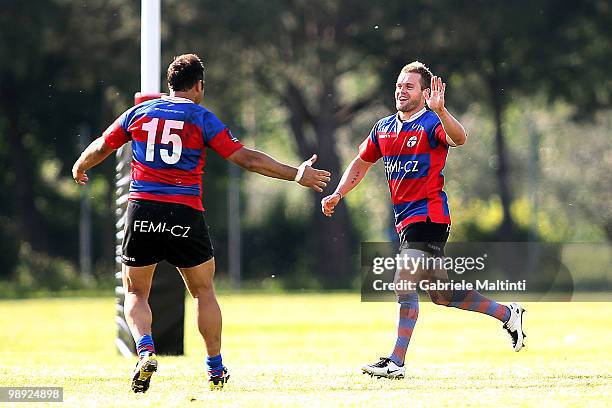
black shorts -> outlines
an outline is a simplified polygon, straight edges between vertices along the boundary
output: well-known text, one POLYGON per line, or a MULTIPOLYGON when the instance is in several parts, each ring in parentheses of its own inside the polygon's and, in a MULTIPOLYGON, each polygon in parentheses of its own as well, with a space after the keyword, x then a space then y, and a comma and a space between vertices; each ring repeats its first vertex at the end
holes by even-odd
POLYGON ((196 266, 214 257, 214 252, 203 212, 181 204, 168 203, 145 200, 129 200, 127 208, 122 249, 122 262, 129 266, 146 266, 165 260, 175 266, 184 268, 196 266))
POLYGON ((445 245, 448 239, 450 231, 450 224, 434 223, 428 219, 426 222, 418 222, 410 224, 403 228, 399 233, 400 243, 399 250, 410 249, 415 249, 430 253, 435 256, 443 257, 445 245))

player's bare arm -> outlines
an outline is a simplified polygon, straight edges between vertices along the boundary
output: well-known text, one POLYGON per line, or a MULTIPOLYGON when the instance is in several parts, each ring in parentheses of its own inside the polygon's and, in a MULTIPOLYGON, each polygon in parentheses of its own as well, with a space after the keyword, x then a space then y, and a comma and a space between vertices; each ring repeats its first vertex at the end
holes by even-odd
POLYGON ((78 184, 83 185, 88 182, 88 177, 85 172, 107 158, 114 150, 104 142, 104 137, 101 136, 92 142, 83 152, 73 166, 72 173, 73 178, 78 184))
POLYGON ((249 171, 255 172, 269 177, 287 180, 294 180, 303 186, 311 188, 319 193, 328 183, 331 175, 328 171, 317 169, 312 167, 317 158, 316 154, 309 159, 304 161, 298 168, 279 162, 270 156, 260 151, 243 147, 227 157, 230 161, 249 171))
POLYGON ((345 171, 334 193, 323 198, 321 202, 323 214, 331 218, 335 208, 341 199, 359 184, 374 163, 368 162, 358 156, 353 159, 345 171))
POLYGON ((445 92, 446 84, 442 82, 441 78, 436 76, 432 76, 431 81, 431 87, 423 91, 426 102, 430 109, 438 115, 447 136, 447 141, 449 145, 454 147, 462 145, 467 141, 467 135, 465 130, 461 123, 445 108, 445 92))

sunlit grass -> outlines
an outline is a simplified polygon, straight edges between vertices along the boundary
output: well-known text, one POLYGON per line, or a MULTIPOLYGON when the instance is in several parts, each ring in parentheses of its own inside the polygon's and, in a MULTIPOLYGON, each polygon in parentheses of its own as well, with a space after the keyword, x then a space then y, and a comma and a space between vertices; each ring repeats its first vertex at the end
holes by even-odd
POLYGON ((233 295, 221 296, 224 319, 224 361, 231 370, 232 378, 223 392, 212 393, 206 389, 203 365, 204 347, 195 327, 190 302, 187 315, 186 357, 160 357, 160 368, 147 395, 129 393, 129 374, 135 361, 121 358, 114 349, 114 298, 0 301, 0 386, 64 386, 65 406, 136 406, 140 401, 146 406, 329 406, 472 406, 485 405, 508 406, 605 406, 611 404, 612 378, 610 343, 612 336, 612 303, 526 303, 527 348, 519 353, 513 353, 499 322, 485 316, 423 303, 407 357, 407 378, 399 381, 375 380, 360 373, 359 366, 388 354, 394 343, 396 305, 389 303, 360 303, 358 296, 345 294, 269 295, 233 295))

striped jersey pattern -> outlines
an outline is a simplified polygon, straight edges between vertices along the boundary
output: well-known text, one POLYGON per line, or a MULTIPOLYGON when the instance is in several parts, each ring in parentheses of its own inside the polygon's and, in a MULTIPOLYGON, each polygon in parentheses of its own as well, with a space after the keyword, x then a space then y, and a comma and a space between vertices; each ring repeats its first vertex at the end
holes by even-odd
POLYGON ((449 146, 446 140, 446 134, 437 115, 433 112, 424 108, 406 121, 400 121, 397 114, 382 118, 375 125, 368 136, 359 147, 359 158, 369 162, 375 162, 382 158, 393 204, 396 229, 398 233, 407 225, 415 222, 426 221, 428 217, 432 222, 450 224, 450 213, 446 194, 443 190, 444 182, 444 169, 449 146))
POLYGON ((231 133, 227 127, 210 111, 188 99, 176 97, 163 96, 137 105, 123 113, 103 134, 106 144, 115 149, 132 140, 131 182, 128 198, 183 204, 203 212, 202 197, 202 176, 206 158, 206 149, 211 148, 225 159, 243 146, 231 133))

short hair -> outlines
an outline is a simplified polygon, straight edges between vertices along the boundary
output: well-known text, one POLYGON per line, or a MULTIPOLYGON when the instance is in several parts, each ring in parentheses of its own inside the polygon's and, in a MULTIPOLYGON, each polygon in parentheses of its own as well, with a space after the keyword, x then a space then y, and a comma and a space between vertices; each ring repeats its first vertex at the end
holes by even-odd
POLYGON ((431 80, 433 75, 429 68, 419 61, 414 61, 404 66, 401 71, 403 73, 416 73, 420 74, 421 78, 421 85, 422 89, 430 88, 431 80))
POLYGON ((196 85, 197 81, 204 80, 204 67, 200 58, 195 54, 182 54, 184 55, 175 56, 167 71, 167 79, 169 88, 174 91, 187 91, 196 85))

